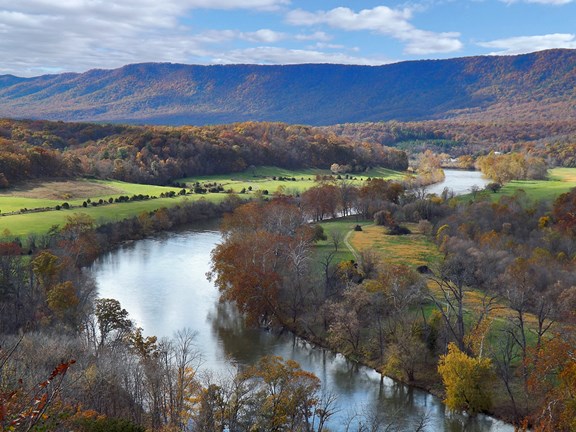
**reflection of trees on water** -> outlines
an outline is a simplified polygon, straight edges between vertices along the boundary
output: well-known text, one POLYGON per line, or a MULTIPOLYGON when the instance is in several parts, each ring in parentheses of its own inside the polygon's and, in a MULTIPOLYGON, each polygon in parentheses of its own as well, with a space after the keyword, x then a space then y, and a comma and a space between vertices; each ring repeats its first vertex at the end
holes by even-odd
POLYGON ((337 394, 338 411, 331 423, 334 431, 343 430, 339 427, 347 422, 351 425, 366 424, 379 425, 380 430, 409 431, 418 430, 419 425, 424 425, 422 431, 435 431, 458 432, 462 431, 479 432, 492 430, 493 420, 480 416, 473 418, 458 414, 448 414, 439 399, 427 393, 387 378, 381 379, 378 373, 353 361, 349 361, 341 355, 315 346, 310 343, 287 332, 280 333, 257 329, 246 328, 242 316, 232 303, 217 303, 208 318, 214 338, 222 350, 222 354, 232 363, 242 365, 254 364, 263 356, 271 354, 298 361, 303 369, 313 372, 321 381, 325 391, 337 394))

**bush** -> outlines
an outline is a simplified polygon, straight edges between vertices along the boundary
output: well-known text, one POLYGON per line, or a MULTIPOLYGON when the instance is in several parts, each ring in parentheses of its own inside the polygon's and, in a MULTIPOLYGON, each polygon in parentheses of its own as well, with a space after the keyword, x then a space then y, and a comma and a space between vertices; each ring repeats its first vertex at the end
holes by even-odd
POLYGON ((500 183, 496 182, 490 182, 492 183, 488 183, 485 187, 485 190, 488 190, 494 192, 492 193, 496 193, 500 190, 502 186, 500 183))
POLYGON ((428 236, 432 235, 433 231, 433 224, 429 221, 423 219, 419 221, 418 226, 418 230, 423 234, 427 236, 428 236))
POLYGON ((395 224, 388 228, 387 233, 389 235, 404 235, 411 234, 411 231, 406 227, 395 224))
POLYGON ((394 225, 394 221, 392 216, 390 212, 386 210, 382 210, 377 212, 374 214, 374 222, 376 225, 383 226, 390 226, 394 225))
POLYGON ((322 226, 318 224, 317 224, 313 226, 314 232, 313 241, 326 240, 327 240, 327 235, 326 235, 322 226))

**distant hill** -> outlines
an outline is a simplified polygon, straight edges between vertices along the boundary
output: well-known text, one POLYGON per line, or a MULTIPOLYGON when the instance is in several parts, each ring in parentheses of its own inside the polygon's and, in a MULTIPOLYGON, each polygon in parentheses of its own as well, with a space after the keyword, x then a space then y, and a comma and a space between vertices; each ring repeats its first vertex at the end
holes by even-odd
POLYGON ((209 124, 256 120, 318 125, 394 120, 407 121, 458 118, 474 120, 576 120, 576 50, 549 50, 518 56, 490 56, 405 62, 376 67, 322 64, 271 66, 249 65, 217 65, 207 66, 151 63, 130 65, 115 70, 92 70, 81 74, 69 73, 28 78, 21 78, 8 75, 0 76, 0 117, 84 121, 163 124, 209 124))

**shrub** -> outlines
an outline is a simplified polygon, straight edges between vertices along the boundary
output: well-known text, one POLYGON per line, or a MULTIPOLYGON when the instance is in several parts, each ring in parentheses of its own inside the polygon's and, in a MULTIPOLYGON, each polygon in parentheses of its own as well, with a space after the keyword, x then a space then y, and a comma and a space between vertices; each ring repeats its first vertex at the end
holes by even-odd
POLYGON ((492 193, 496 193, 500 190, 502 186, 500 183, 496 182, 490 182, 492 183, 488 183, 485 187, 485 190, 488 190, 494 192, 492 193))
POLYGON ((388 228, 387 233, 389 235, 404 235, 411 234, 411 232, 407 227, 398 225, 394 224, 388 228))

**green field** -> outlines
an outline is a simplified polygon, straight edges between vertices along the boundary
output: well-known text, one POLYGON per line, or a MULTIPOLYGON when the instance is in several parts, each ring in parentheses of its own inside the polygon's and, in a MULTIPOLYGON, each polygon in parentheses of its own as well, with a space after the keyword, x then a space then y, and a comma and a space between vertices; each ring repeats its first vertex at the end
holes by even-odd
MULTIPOLYGON (((221 185, 225 191, 231 190, 237 193, 244 189, 248 191, 251 186, 253 192, 266 190, 271 194, 277 193, 290 194, 300 193, 316 185, 316 176, 328 176, 332 174, 329 170, 313 169, 290 170, 274 167, 266 166, 262 167, 250 168, 242 172, 230 174, 188 177, 178 181, 187 183, 188 188, 197 182, 202 183, 215 183, 221 185), (285 177, 285 181, 278 178, 285 177)), ((383 168, 375 168, 360 174, 349 174, 347 180, 345 174, 340 175, 343 180, 360 187, 366 179, 375 177, 389 179, 403 179, 404 173, 383 168)))
POLYGON ((79 213, 85 213, 92 217, 99 224, 107 222, 120 220, 136 216, 143 212, 150 212, 163 207, 169 207, 189 201, 204 199, 216 201, 225 199, 226 194, 210 194, 208 197, 197 195, 169 198, 162 198, 150 200, 125 203, 110 204, 96 207, 76 208, 65 210, 30 213, 6 216, 0 216, 0 236, 5 237, 8 232, 8 237, 22 237, 34 233, 39 234, 46 233, 54 225, 63 226, 66 222, 67 217, 79 213))
POLYGON ((214 201, 223 200, 227 194, 215 194, 176 196, 172 198, 161 198, 139 201, 82 207, 82 203, 89 198, 93 203, 101 198, 106 201, 110 198, 116 198, 120 196, 145 195, 158 196, 162 193, 171 191, 178 192, 180 188, 135 184, 116 181, 87 180, 81 179, 72 181, 32 182, 15 190, 10 190, 0 195, 0 237, 22 237, 32 233, 40 234, 45 233, 54 225, 64 225, 68 216, 78 213, 85 213, 91 216, 98 223, 119 220, 135 216, 143 212, 149 212, 162 207, 169 207, 188 201, 203 199, 214 201), (9 212, 17 212, 24 208, 32 209, 50 207, 51 211, 31 212, 10 215, 9 212), (55 210, 55 205, 61 205, 65 201, 73 207, 68 210, 55 210), (42 195, 49 195, 51 199, 42 198, 42 195), (17 196, 22 194, 27 196, 17 196))
POLYGON ((531 200, 552 200, 561 194, 567 192, 572 188, 576 187, 576 168, 554 168, 549 171, 549 180, 521 180, 512 181, 504 185, 502 189, 497 193, 488 193, 492 200, 496 201, 503 195, 513 195, 520 190, 524 191, 531 200))
MULTIPOLYGON (((31 181, 0 193, 0 236, 9 237, 26 236, 32 233, 42 234, 47 232, 52 226, 65 224, 67 217, 76 213, 86 213, 100 223, 128 218, 163 207, 174 206, 187 200, 191 201, 202 199, 217 201, 225 199, 227 193, 216 193, 196 194, 139 201, 82 207, 82 203, 89 199, 93 202, 121 196, 146 195, 159 197, 162 192, 179 192, 180 188, 138 184, 107 180, 75 179, 77 180, 57 180, 31 181), (23 209, 38 209, 50 207, 49 211, 19 213, 23 209), (56 205, 61 205, 65 202, 73 207, 68 210, 55 210, 56 205)), ((292 171, 273 167, 259 167, 233 174, 196 177, 179 180, 180 184, 185 181, 190 188, 195 182, 219 184, 227 191, 231 190, 238 193, 245 187, 246 193, 241 196, 246 198, 266 190, 271 194, 278 192, 286 194, 297 194, 315 185, 316 175, 324 176, 331 175, 329 170, 309 169, 292 171), (279 176, 295 180, 278 180, 279 176)), ((385 169, 374 169, 360 175, 351 176, 350 183, 361 185, 367 177, 398 178, 402 177, 401 173, 385 169)))
MULTIPOLYGON (((99 223, 135 216, 145 211, 149 212, 158 208, 176 205, 184 200, 196 200, 201 198, 213 201, 223 200, 227 194, 221 193, 194 194, 190 195, 114 204, 95 207, 89 205, 84 209, 81 204, 89 198, 93 201, 104 200, 121 196, 143 195, 158 196, 162 193, 171 191, 178 192, 180 188, 128 183, 118 181, 78 179, 80 180, 69 180, 33 181, 0 193, 0 237, 7 231, 12 236, 25 236, 31 233, 45 233, 54 225, 64 225, 67 216, 80 212, 87 213, 99 223), (8 215, 12 212, 18 212, 22 209, 53 208, 66 202, 75 208, 68 210, 56 210, 8 215)), ((231 190, 237 194, 244 188, 246 198, 266 190, 270 193, 297 194, 315 185, 316 176, 331 176, 330 170, 311 169, 289 170, 273 167, 257 167, 233 174, 191 177, 178 181, 185 182, 191 188, 196 181, 203 185, 207 183, 218 184, 226 191, 231 190), (287 178, 280 181, 279 177, 287 178)), ((504 186, 501 191, 495 194, 489 193, 491 199, 496 200, 503 195, 511 195, 522 188, 531 199, 553 199, 560 194, 576 186, 576 168, 556 168, 550 171, 550 181, 514 181, 504 186)), ((349 176, 341 175, 344 181, 360 187, 368 177, 375 178, 398 179, 404 177, 403 173, 380 168, 349 176)), ((327 243, 318 247, 328 250, 331 245, 327 243)), ((334 222, 335 226, 344 222, 334 222)))
POLYGON ((422 265, 432 266, 438 261, 439 253, 435 244, 426 236, 420 233, 418 229, 418 224, 412 223, 406 223, 401 225, 408 227, 412 233, 408 235, 387 235, 385 227, 371 224, 371 225, 364 227, 363 231, 353 233, 350 237, 350 243, 357 250, 373 250, 384 261, 394 264, 405 264, 415 268, 422 265))

